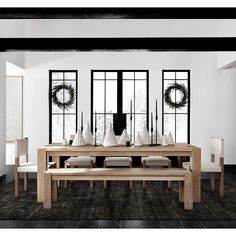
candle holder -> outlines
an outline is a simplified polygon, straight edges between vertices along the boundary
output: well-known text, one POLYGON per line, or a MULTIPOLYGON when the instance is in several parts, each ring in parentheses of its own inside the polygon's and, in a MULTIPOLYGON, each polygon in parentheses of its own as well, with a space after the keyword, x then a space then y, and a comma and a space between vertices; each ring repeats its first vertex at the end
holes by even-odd
POLYGON ((94 145, 92 146, 97 147, 98 146, 97 143, 97 128, 95 128, 94 133, 94 145))

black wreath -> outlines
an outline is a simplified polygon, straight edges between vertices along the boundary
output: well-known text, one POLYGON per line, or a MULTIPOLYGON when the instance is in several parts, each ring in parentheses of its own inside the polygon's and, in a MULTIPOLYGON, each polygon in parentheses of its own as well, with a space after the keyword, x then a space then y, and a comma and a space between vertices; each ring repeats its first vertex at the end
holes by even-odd
POLYGON ((68 110, 73 104, 75 100, 75 90, 71 85, 65 84, 60 84, 53 87, 51 96, 52 98, 52 102, 56 105, 61 109, 66 109, 68 110), (57 93, 61 90, 67 90, 69 94, 70 98, 66 101, 64 102, 60 101, 58 97, 57 98, 57 93))
POLYGON ((184 84, 173 83, 173 84, 166 88, 164 95, 165 103, 171 108, 181 108, 185 106, 188 100, 188 93, 186 88, 184 84), (180 101, 178 102, 173 102, 171 98, 171 94, 172 90, 179 90, 182 96, 180 101))

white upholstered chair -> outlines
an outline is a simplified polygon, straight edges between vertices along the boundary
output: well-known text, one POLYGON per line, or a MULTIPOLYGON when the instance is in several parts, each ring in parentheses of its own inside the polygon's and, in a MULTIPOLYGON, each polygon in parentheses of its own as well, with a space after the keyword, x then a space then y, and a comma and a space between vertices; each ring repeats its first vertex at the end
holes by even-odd
MULTIPOLYGON (((20 173, 24 173, 24 191, 27 191, 28 189, 28 173, 37 173, 37 166, 35 163, 31 162, 29 162, 28 153, 28 138, 23 138, 25 139, 16 139, 15 142, 15 197, 18 198, 20 194, 19 193, 19 189, 20 173), (23 162, 23 158, 24 156, 25 160, 23 162)), ((48 168, 54 166, 55 164, 55 162, 49 162, 48 164, 48 168)))
MULTIPOLYGON (((219 181, 219 191, 220 197, 224 197, 224 139, 212 137, 210 141, 211 143, 211 161, 207 162, 201 162, 201 172, 203 173, 205 172, 210 173, 211 177, 211 190, 215 192, 215 174, 218 173, 220 174, 219 181)), ((192 170, 191 169, 191 160, 190 158, 190 162, 183 162, 182 164, 183 168, 192 170)))
MULTIPOLYGON (((70 167, 72 168, 81 167, 86 168, 84 167, 93 168, 96 164, 96 159, 95 157, 85 156, 78 156, 76 157, 71 157, 65 161, 64 167, 66 168, 70 167)), ((90 187, 93 188, 93 181, 90 181, 90 187)), ((67 181, 65 181, 65 187, 67 187, 67 181)))
MULTIPOLYGON (((142 166, 143 168, 152 167, 159 168, 163 168, 167 167, 167 168, 171 167, 171 160, 169 158, 161 156, 146 156, 148 157, 143 157, 141 158, 142 166)), ((146 186, 146 181, 143 181, 143 188, 147 187, 146 186)), ((172 182, 168 181, 168 188, 171 188, 171 183, 172 182)))

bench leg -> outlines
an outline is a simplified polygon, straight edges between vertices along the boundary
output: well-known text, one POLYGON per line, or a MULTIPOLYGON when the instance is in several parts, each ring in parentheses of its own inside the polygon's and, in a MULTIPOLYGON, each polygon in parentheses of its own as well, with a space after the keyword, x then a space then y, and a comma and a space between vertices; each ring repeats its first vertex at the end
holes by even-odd
MULTIPOLYGON (((168 181, 168 189, 171 189, 171 181, 168 181)), ((169 168, 171 168, 171 160, 169 163, 169 168)))
MULTIPOLYGON (((108 188, 107 187, 107 181, 104 181, 104 189, 108 188)), ((104 161, 103 167, 106 168, 106 161, 104 161)))
POLYGON ((51 184, 52 186, 51 174, 49 174, 45 173, 44 176, 44 204, 43 202, 44 208, 51 208, 52 202, 52 188, 51 184))
POLYGON ((211 173, 210 176, 211 174, 210 178, 211 176, 211 190, 214 191, 215 191, 215 173, 211 173))
POLYGON ((179 202, 184 202, 184 181, 179 181, 179 202))
MULTIPOLYGON (((93 161, 90 161, 90 168, 93 168, 93 161)), ((90 181, 90 188, 93 188, 93 181, 90 181)))
MULTIPOLYGON (((146 168, 146 161, 144 160, 142 164, 142 167, 145 168, 146 168)), ((143 189, 146 189, 146 181, 143 181, 143 185, 142 183, 143 186, 143 189)))
MULTIPOLYGON (((132 181, 129 181, 129 188, 132 189, 132 181)), ((129 168, 132 168, 132 162, 129 163, 129 168)))
MULTIPOLYGON (((68 186, 68 181, 66 179, 64 182, 64 187, 67 188, 68 186)), ((64 163, 64 168, 67 168, 67 159, 64 163)))
POLYGON ((192 174, 193 173, 189 172, 188 173, 187 172, 185 176, 184 187, 184 209, 189 210, 189 209, 193 209, 193 183, 192 174))
POLYGON ((15 198, 18 198, 19 196, 19 171, 18 173, 16 169, 15 174, 15 198))
POLYGON ((57 192, 58 190, 57 181, 52 181, 52 197, 51 197, 53 202, 56 202, 57 200, 57 196, 58 196, 57 192))

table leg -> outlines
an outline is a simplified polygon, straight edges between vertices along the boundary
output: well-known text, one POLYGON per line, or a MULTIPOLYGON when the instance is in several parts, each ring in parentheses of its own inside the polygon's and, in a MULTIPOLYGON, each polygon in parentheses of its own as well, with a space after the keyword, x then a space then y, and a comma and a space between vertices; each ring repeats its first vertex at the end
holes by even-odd
POLYGON ((51 208, 52 202, 52 183, 51 174, 49 173, 45 173, 44 176, 44 184, 45 182, 44 189, 44 200, 43 204, 44 208, 51 208))
POLYGON ((199 148, 197 148, 192 151, 192 157, 191 155, 192 161, 192 166, 193 184, 193 202, 201 202, 201 149, 199 148))
POLYGON ((42 148, 39 148, 37 154, 37 202, 43 202, 44 200, 44 173, 47 169, 47 160, 46 149, 42 148))

